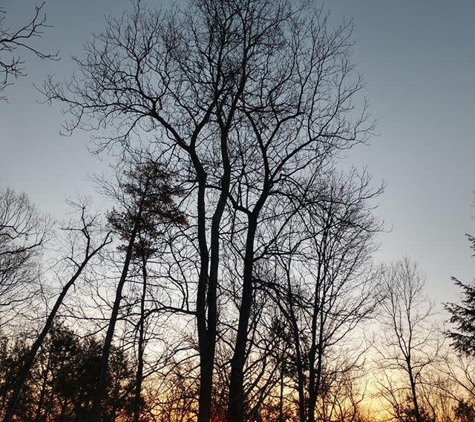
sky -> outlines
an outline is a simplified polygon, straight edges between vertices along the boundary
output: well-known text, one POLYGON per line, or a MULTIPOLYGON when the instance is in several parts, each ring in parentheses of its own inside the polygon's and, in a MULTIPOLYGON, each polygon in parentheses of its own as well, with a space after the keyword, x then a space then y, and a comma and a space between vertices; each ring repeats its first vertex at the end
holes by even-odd
MULTIPOLYGON (((475 261, 464 233, 475 233, 475 134, 473 122, 475 118, 475 24, 475 2, 471 0, 440 1, 436 0, 328 0, 325 5, 336 23, 344 17, 354 19, 355 63, 366 83, 364 93, 370 102, 372 116, 378 121, 376 133, 369 146, 359 147, 347 154, 345 164, 366 167, 373 176, 374 184, 386 183, 386 191, 378 200, 376 214, 385 221, 386 232, 378 237, 381 247, 375 258, 381 262, 394 261, 406 255, 417 262, 427 279, 428 293, 434 302, 457 301, 457 292, 451 281, 451 275, 470 282, 475 276, 475 261)), ((68 138, 59 134, 63 120, 59 106, 43 104, 43 98, 33 85, 40 86, 48 74, 55 74, 58 79, 68 78, 75 69, 71 56, 82 56, 82 45, 102 29, 107 15, 117 15, 131 6, 128 0, 47 0, 44 8, 50 25, 41 38, 35 40, 34 46, 50 52, 58 51, 61 58, 59 62, 43 61, 25 54, 28 77, 19 80, 6 91, 10 103, 0 103, 0 188, 9 187, 27 193, 38 208, 58 219, 64 218, 67 211, 65 199, 79 194, 94 195, 94 187, 88 176, 105 171, 107 158, 99 159, 88 152, 91 135, 80 131, 68 138)), ((39 0, 0 0, 0 4, 7 12, 6 23, 14 29, 31 17, 39 0)), ((162 3, 148 0, 146 4, 154 6, 162 3)))

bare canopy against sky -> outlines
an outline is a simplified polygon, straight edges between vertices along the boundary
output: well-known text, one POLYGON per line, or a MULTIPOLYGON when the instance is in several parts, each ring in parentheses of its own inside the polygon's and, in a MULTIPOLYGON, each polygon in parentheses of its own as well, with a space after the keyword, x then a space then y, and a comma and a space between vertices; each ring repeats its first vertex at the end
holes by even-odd
MULTIPOLYGON (((474 234, 475 144, 473 129, 475 86, 475 27, 473 23, 475 4, 472 0, 462 0, 452 3, 440 0, 385 2, 378 0, 333 0, 323 5, 330 11, 334 22, 353 17, 355 24, 354 38, 356 42, 354 60, 366 83, 365 94, 370 101, 372 115, 378 120, 377 136, 372 138, 370 147, 361 146, 348 154, 344 166, 367 167, 377 184, 387 182, 386 193, 379 198, 378 215, 384 219, 390 232, 380 236, 381 248, 376 258, 386 261, 394 260, 406 254, 420 263, 420 267, 427 275, 429 292, 435 301, 456 300, 456 291, 450 279, 452 275, 469 282, 475 273, 475 261, 470 255, 469 244, 463 234, 467 232, 474 234)), ((33 56, 26 56, 27 76, 6 89, 9 103, 0 103, 0 186, 27 192, 33 202, 39 209, 61 219, 65 211, 64 198, 78 193, 94 194, 93 184, 87 176, 106 170, 106 163, 88 153, 89 134, 77 132, 70 138, 61 137, 59 133, 63 118, 57 105, 50 107, 41 103, 42 96, 32 85, 40 86, 48 74, 56 74, 57 80, 69 76, 75 68, 70 56, 82 56, 82 45, 105 26, 105 15, 117 15, 131 6, 128 0, 85 0, 81 2, 48 0, 44 8, 50 28, 34 42, 36 47, 60 53, 61 62, 42 62, 33 56)), ((30 18, 39 4, 33 0, 0 0, 0 4, 8 13, 5 21, 13 28, 30 18)))

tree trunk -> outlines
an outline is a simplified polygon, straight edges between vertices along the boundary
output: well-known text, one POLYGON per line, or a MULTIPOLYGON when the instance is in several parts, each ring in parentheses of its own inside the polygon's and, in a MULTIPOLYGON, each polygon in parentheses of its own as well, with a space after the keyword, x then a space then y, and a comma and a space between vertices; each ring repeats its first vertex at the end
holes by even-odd
POLYGON ((209 422, 211 415, 211 407, 212 385, 213 363, 214 358, 213 353, 215 346, 213 339, 209 337, 207 326, 206 309, 206 300, 208 281, 209 255, 206 236, 206 221, 205 194, 206 174, 202 169, 196 156, 192 156, 197 171, 199 187, 198 188, 197 208, 198 216, 198 238, 200 257, 200 271, 198 283, 196 310, 199 349, 200 367, 200 378, 198 422, 209 422))
POLYGON ((134 405, 134 422, 140 422, 140 416, 142 400, 141 393, 143 377, 144 356, 145 346, 145 304, 147 288, 147 264, 145 256, 142 254, 142 273, 143 279, 141 303, 140 304, 140 313, 139 330, 138 349, 136 379, 134 405))
POLYGON ((46 394, 46 388, 48 380, 48 375, 50 370, 51 362, 51 349, 47 359, 46 367, 44 371, 42 379, 42 383, 38 403, 35 419, 35 422, 39 422, 41 417, 42 412, 46 394))
POLYGON ((413 373, 411 359, 407 357, 406 363, 407 361, 408 371, 409 377, 413 403, 416 422, 422 422, 418 400, 416 388, 416 383, 415 378, 413 373))
POLYGON ((221 136, 221 153, 223 161, 223 174, 221 178, 221 188, 219 198, 211 221, 210 253, 208 253, 206 241, 206 209, 205 205, 206 175, 196 155, 191 155, 199 178, 198 203, 198 235, 201 260, 201 269, 199 281, 197 304, 197 310, 198 336, 200 356, 200 382, 198 422, 210 422, 212 412, 212 387, 216 345, 217 329, 217 291, 220 255, 220 226, 228 197, 230 184, 230 166, 227 148, 227 128, 225 127, 221 136), (209 277, 206 271, 209 267, 209 277))
POLYGON ((252 283, 254 254, 254 243, 257 226, 257 213, 253 213, 249 215, 249 224, 246 242, 246 249, 244 261, 243 290, 241 301, 241 306, 239 312, 239 321, 237 335, 233 357, 231 361, 230 389, 229 393, 228 418, 229 422, 244 422, 245 410, 245 401, 243 385, 244 377, 245 354, 247 341, 247 335, 253 300, 253 287, 252 283))
POLYGON ((141 217, 141 211, 140 209, 126 250, 126 255, 121 275, 117 286, 115 298, 104 343, 101 360, 100 371, 99 377, 94 396, 91 414, 90 413, 91 422, 101 422, 102 402, 103 396, 105 391, 108 367, 108 362, 112 345, 112 342, 119 311, 122 298, 122 293, 127 277, 132 255, 132 253, 139 226, 139 222, 141 217))
POLYGON ((302 357, 302 348, 297 320, 294 309, 294 297, 292 292, 291 279, 289 270, 286 270, 287 280, 287 300, 289 304, 289 310, 288 314, 292 328, 292 341, 293 339, 296 355, 295 365, 297 370, 298 382, 298 392, 299 422, 305 422, 306 408, 306 403, 304 391, 305 389, 304 363, 302 357))

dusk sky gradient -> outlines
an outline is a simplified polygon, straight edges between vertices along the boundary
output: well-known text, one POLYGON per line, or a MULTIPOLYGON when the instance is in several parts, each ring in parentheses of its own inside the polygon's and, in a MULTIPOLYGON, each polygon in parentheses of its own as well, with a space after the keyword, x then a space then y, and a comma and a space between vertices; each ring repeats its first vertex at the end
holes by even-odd
MULTIPOLYGON (((386 191, 378 200, 377 215, 385 220, 388 232, 379 237, 381 248, 376 257, 379 262, 393 261, 406 255, 417 262, 427 277, 428 293, 435 302, 457 300, 457 292, 450 279, 452 275, 469 282, 475 277, 475 261, 464 233, 475 233, 475 128, 475 0, 440 1, 436 0, 332 0, 325 3, 335 23, 344 18, 354 18, 355 63, 366 83, 364 93, 370 102, 372 116, 378 120, 377 136, 372 138, 369 146, 361 146, 347 154, 345 164, 368 168, 376 185, 386 182, 386 191)), ((43 61, 25 54, 28 77, 19 80, 5 91, 10 103, 0 103, 0 186, 26 192, 39 209, 61 220, 67 210, 64 200, 77 194, 94 194, 93 184, 87 176, 106 170, 106 163, 88 153, 90 134, 78 131, 71 137, 59 136, 60 127, 64 119, 57 104, 52 106, 41 104, 42 96, 32 85, 41 86, 47 74, 55 74, 58 79, 68 78, 76 68, 70 56, 82 56, 82 45, 91 38, 91 32, 99 33, 105 24, 105 15, 117 15, 130 6, 130 2, 123 0, 47 0, 44 8, 50 28, 34 44, 37 48, 51 52, 60 51, 60 62, 43 61)), ((10 27, 15 28, 29 19, 39 3, 32 0, 0 0, 0 4, 8 13, 6 21, 10 27)), ((150 0, 143 3, 152 6, 161 4, 150 0)))

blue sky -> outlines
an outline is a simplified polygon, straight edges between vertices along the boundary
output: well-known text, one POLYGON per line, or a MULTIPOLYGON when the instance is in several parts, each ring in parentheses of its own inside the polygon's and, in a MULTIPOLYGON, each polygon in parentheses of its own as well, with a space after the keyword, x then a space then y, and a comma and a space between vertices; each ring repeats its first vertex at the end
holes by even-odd
MULTIPOLYGON (((365 95, 370 99, 372 115, 378 120, 377 137, 372 138, 370 147, 360 147, 348 154, 346 163, 368 168, 376 184, 387 183, 386 192, 379 199, 378 215, 385 220, 390 233, 380 235, 381 249, 377 256, 378 260, 389 261, 407 255, 418 262, 422 271, 426 272, 430 296, 436 301, 455 300, 457 296, 449 277, 453 275, 469 282, 475 275, 475 262, 463 233, 475 233, 474 207, 475 171, 475 47, 474 2, 469 0, 442 1, 434 0, 332 0, 325 3, 336 22, 344 16, 354 18, 355 62, 366 83, 365 95)), ((91 194, 95 191, 87 175, 103 171, 107 165, 88 153, 89 134, 79 132, 67 138, 58 135, 63 118, 58 107, 40 104, 41 96, 31 84, 41 85, 47 74, 54 73, 60 79, 71 74, 75 67, 70 56, 81 56, 82 44, 89 39, 92 31, 99 32, 104 25, 104 15, 116 15, 129 6, 130 2, 122 0, 47 0, 45 10, 51 27, 35 45, 50 51, 58 50, 62 59, 58 62, 43 62, 26 55, 28 76, 8 89, 9 104, 0 103, 0 185, 27 192, 37 207, 61 219, 66 211, 64 199, 77 193, 91 194)), ((0 0, 0 4, 8 11, 7 21, 13 28, 30 17, 37 2, 30 0, 0 0)))

